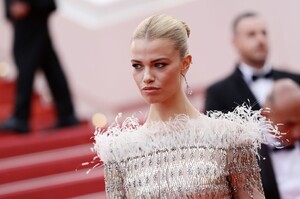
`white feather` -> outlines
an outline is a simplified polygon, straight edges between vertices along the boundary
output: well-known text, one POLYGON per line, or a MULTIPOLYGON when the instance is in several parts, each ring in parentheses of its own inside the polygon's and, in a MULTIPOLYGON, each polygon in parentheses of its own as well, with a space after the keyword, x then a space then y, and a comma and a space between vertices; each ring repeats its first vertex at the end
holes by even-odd
POLYGON ((98 156, 103 162, 114 161, 120 161, 132 157, 143 155, 160 150, 184 147, 192 146, 212 148, 225 148, 225 149, 238 147, 242 145, 250 145, 252 150, 257 151, 261 144, 267 142, 264 133, 266 131, 272 132, 274 137, 280 137, 277 127, 267 120, 261 115, 261 111, 253 111, 249 106, 238 106, 233 112, 223 113, 217 111, 209 112, 208 115, 200 114, 198 118, 191 118, 185 115, 178 115, 173 119, 166 122, 153 122, 143 125, 139 123, 138 119, 134 116, 126 118, 122 124, 119 123, 120 115, 116 118, 115 124, 114 122, 106 131, 96 130, 94 138, 95 139, 94 148, 98 156))

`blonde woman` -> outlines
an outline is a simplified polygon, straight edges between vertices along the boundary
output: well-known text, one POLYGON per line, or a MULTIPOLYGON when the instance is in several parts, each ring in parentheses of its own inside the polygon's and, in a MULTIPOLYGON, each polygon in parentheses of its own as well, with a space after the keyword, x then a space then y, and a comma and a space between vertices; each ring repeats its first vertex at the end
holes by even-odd
POLYGON ((189 101, 182 85, 186 83, 185 76, 189 69, 193 57, 188 52, 188 39, 190 30, 186 23, 167 15, 155 15, 147 18, 140 23, 134 32, 131 44, 131 60, 134 80, 145 101, 150 105, 147 119, 141 126, 135 117, 127 118, 122 125, 118 124, 111 125, 106 132, 96 132, 94 147, 100 159, 104 162, 106 190, 108 198, 218 198, 227 199, 236 198, 264 198, 256 156, 257 148, 263 140, 260 122, 261 117, 259 112, 251 112, 248 108, 239 107, 233 112, 227 114, 213 113, 209 117, 199 112, 189 101))

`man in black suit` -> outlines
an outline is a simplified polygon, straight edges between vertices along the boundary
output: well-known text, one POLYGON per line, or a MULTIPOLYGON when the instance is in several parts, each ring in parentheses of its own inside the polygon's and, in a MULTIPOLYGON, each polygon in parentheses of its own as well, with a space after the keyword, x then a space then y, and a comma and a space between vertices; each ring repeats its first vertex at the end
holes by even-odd
POLYGON ((268 136, 268 140, 272 143, 280 143, 285 148, 278 147, 273 149, 271 153, 269 153, 279 189, 279 191, 284 198, 289 198, 293 199, 300 198, 300 167, 299 169, 300 161, 300 86, 289 78, 277 80, 274 84, 267 98, 264 106, 268 111, 262 111, 263 115, 270 119, 273 123, 278 124, 278 128, 280 132, 283 132, 279 140, 271 136, 268 136))
POLYGON ((78 120, 75 116, 74 110, 69 89, 66 79, 53 47, 49 33, 48 26, 48 21, 50 14, 56 9, 55 0, 5 0, 6 16, 13 26, 14 32, 13 54, 18 71, 16 93, 16 98, 13 116, 0 125, 0 131, 15 131, 21 133, 29 132, 29 125, 30 105, 34 76, 37 70, 40 69, 44 72, 49 85, 56 104, 58 120, 55 127, 61 127, 78 124, 78 120))
MULTIPOLYGON (((300 75, 273 69, 267 62, 269 47, 266 25, 263 19, 257 13, 248 12, 240 15, 233 21, 233 44, 239 56, 239 61, 233 73, 224 79, 212 85, 207 89, 205 107, 205 111, 213 110, 217 110, 225 112, 233 110, 237 105, 241 105, 246 102, 252 106, 254 110, 260 109, 263 105, 269 92, 275 80, 283 78, 289 78, 300 84, 300 75)), ((267 159, 264 161, 260 161, 261 173, 264 191, 267 199, 276 199, 280 197, 272 164, 269 157, 269 148, 263 144, 260 154, 267 159)))

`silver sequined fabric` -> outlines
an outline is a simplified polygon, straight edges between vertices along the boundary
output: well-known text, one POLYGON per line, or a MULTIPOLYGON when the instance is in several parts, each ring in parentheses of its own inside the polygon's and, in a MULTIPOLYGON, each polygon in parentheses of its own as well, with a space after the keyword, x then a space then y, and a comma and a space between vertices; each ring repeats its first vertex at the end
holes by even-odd
POLYGON ((157 150, 150 153, 135 157, 130 157, 119 162, 106 162, 105 169, 106 190, 109 198, 117 199, 119 198, 150 199, 162 198, 169 199, 196 198, 211 199, 216 198, 220 199, 243 198, 253 198, 254 191, 263 193, 260 179, 259 170, 255 153, 250 150, 251 146, 246 146, 224 149, 226 148, 207 148, 203 146, 190 146, 188 147, 183 146, 166 149, 157 150))

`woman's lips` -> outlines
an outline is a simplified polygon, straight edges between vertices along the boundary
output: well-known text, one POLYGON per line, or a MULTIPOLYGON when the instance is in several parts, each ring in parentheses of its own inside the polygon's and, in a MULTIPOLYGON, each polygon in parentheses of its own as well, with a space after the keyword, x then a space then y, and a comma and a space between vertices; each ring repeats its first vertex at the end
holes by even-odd
POLYGON ((159 88, 155 87, 143 87, 142 90, 142 92, 149 94, 154 94, 158 92, 159 90, 159 88))

